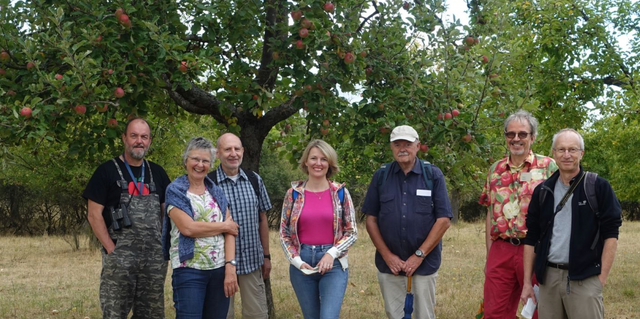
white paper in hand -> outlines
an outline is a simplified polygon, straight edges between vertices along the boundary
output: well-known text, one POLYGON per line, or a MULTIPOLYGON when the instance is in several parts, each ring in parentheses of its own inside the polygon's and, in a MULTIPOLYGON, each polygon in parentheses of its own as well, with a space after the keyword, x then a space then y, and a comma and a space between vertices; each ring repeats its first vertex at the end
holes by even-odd
MULTIPOLYGON (((527 302, 523 308, 521 314, 524 318, 529 319, 531 319, 537 306, 536 303, 535 305, 532 298, 528 298, 527 302)), ((538 285, 534 285, 533 290, 537 301, 538 299, 538 295, 539 289, 538 285)))
POLYGON ((317 268, 309 269, 300 269, 305 275, 309 275, 313 274, 318 273, 318 268, 316 267, 317 268))

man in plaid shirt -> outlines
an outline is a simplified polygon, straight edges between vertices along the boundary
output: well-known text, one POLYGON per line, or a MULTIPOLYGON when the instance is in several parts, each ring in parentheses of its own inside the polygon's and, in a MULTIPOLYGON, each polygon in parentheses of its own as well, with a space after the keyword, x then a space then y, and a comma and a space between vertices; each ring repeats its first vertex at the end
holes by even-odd
MULTIPOLYGON (((217 141, 216 157, 220 159, 220 164, 218 169, 208 175, 211 179, 222 188, 228 200, 231 213, 234 220, 240 226, 238 235, 236 239, 236 251, 237 273, 242 303, 242 318, 268 318, 268 309, 263 278, 269 278, 271 267, 269 248, 268 226, 266 211, 272 207, 262 179, 256 173, 239 168, 242 162, 244 149, 238 136, 231 133, 226 133, 219 137, 217 141), (258 197, 249 178, 256 178, 259 186, 258 197)), ((231 302, 227 318, 234 318, 233 296, 231 302)))

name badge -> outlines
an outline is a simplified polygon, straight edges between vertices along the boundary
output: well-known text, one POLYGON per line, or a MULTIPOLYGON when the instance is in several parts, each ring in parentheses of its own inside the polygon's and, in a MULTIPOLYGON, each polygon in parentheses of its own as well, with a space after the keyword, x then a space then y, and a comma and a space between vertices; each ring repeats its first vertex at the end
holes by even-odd
POLYGON ((430 197, 431 195, 431 190, 417 189, 417 191, 416 195, 419 196, 423 196, 430 197))
POLYGON ((520 175, 520 181, 528 182, 531 181, 532 175, 530 172, 522 172, 520 175))

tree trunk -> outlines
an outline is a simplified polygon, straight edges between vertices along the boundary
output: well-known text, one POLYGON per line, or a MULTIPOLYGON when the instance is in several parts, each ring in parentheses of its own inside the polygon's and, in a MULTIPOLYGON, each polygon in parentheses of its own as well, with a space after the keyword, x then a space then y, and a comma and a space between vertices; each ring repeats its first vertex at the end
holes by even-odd
POLYGON ((460 193, 459 189, 455 188, 449 193, 449 197, 453 216, 451 223, 455 224, 457 223, 459 218, 460 202, 460 193))

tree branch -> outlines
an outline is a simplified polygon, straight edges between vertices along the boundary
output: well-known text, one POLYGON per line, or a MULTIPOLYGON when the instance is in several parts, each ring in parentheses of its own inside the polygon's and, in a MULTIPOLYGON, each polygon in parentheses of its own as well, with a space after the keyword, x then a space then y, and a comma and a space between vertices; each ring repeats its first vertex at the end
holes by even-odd
POLYGON ((274 39, 282 41, 286 40, 287 33, 277 29, 277 25, 286 20, 286 12, 281 0, 264 0, 266 9, 264 34, 263 39, 263 46, 261 60, 256 81, 259 85, 269 92, 273 91, 279 70, 277 66, 272 66, 273 56, 273 52, 271 44, 274 39))
POLYGON ((171 82, 166 74, 162 76, 167 86, 166 90, 171 98, 178 106, 191 113, 203 115, 210 115, 217 121, 225 125, 228 125, 227 118, 220 113, 220 108, 227 107, 223 103, 214 96, 191 83, 191 89, 186 90, 179 86, 173 91, 171 82))

